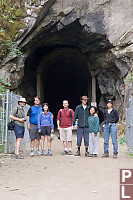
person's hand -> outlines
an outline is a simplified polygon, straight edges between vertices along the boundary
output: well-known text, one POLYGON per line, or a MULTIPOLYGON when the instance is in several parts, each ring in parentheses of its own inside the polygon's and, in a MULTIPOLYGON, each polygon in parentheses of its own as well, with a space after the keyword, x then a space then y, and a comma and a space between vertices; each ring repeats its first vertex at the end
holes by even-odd
POLYGON ((73 125, 73 130, 76 130, 77 129, 77 125, 75 125, 74 127, 73 125))
POLYGON ((98 117, 98 114, 96 113, 95 112, 94 117, 98 117))
POLYGON ((41 133, 41 130, 38 130, 39 133, 41 133))
POLYGON ((71 127, 71 130, 74 130, 73 124, 71 127))
POLYGON ((19 118, 18 122, 19 121, 20 122, 24 122, 24 118, 19 118))
POLYGON ((94 134, 94 136, 97 136, 97 134, 94 134))
POLYGON ((51 133, 55 132, 54 131, 54 129, 51 129, 51 133))
POLYGON ((30 130, 30 125, 27 125, 27 129, 30 130))

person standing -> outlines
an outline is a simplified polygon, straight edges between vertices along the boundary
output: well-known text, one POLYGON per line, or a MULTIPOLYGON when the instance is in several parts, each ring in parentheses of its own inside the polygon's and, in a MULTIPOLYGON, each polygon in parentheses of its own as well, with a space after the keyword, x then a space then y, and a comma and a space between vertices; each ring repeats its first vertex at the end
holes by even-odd
POLYGON ((86 156, 90 155, 89 154, 88 150, 89 142, 89 135, 88 124, 89 110, 89 106, 87 104, 89 98, 86 96, 82 96, 80 99, 82 103, 82 104, 77 106, 75 110, 74 118, 73 123, 73 128, 76 128, 75 123, 78 118, 77 134, 77 142, 78 150, 75 155, 76 156, 80 156, 80 149, 82 140, 82 136, 84 136, 85 155, 86 156))
POLYGON ((42 154, 40 155, 44 155, 47 156, 47 154, 44 149, 45 136, 47 136, 47 141, 48 151, 48 155, 51 156, 52 156, 51 147, 51 136, 50 138, 51 133, 55 132, 54 131, 53 116, 53 115, 49 110, 49 105, 46 103, 45 102, 42 106, 42 112, 39 114, 38 119, 38 130, 41 135, 41 144, 42 154))
POLYGON ((22 159, 25 158, 21 155, 20 154, 20 146, 23 136, 24 138, 24 133, 25 129, 24 127, 25 115, 23 107, 25 106, 27 102, 25 98, 20 98, 20 100, 18 102, 18 107, 15 107, 11 112, 9 116, 9 118, 15 121, 15 125, 14 130, 16 138, 15 145, 15 154, 14 158, 18 159, 22 159))
POLYGON ((100 129, 99 118, 97 115, 95 118, 94 114, 98 112, 97 111, 96 107, 92 106, 90 108, 90 114, 88 118, 88 122, 89 136, 89 149, 90 147, 89 152, 90 150, 89 155, 89 157, 97 157, 98 151, 98 142, 100 129))
POLYGON ((66 100, 63 101, 63 106, 64 108, 59 110, 58 112, 57 119, 57 129, 58 129, 60 133, 60 137, 63 142, 64 150, 63 155, 68 155, 66 154, 71 155, 72 153, 72 123, 74 116, 74 112, 73 110, 68 108, 69 104, 70 103, 66 100), (68 149, 69 147, 69 151, 68 149))
POLYGON ((104 112, 104 118, 105 122, 104 127, 104 154, 102 155, 103 159, 105 157, 109 157, 109 137, 111 133, 111 135, 113 146, 113 158, 115 159, 117 158, 118 150, 117 133, 117 129, 116 124, 119 120, 119 118, 117 110, 113 108, 113 102, 112 100, 108 100, 107 103, 107 107, 104 112))
POLYGON ((40 105, 40 98, 38 97, 34 97, 34 106, 30 107, 27 113, 27 128, 29 131, 30 138, 31 142, 30 141, 31 151, 30 156, 34 156, 34 147, 36 143, 36 154, 39 155, 40 155, 39 146, 41 137, 38 131, 38 116, 41 111, 42 111, 42 107, 40 105))

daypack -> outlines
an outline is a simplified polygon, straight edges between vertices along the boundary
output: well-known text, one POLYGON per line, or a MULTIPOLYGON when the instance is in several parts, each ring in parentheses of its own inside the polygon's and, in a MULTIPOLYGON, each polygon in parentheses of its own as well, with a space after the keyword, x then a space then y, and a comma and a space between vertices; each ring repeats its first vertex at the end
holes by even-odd
MULTIPOLYGON (((69 109, 69 113, 71 118, 71 124, 72 122, 72 118, 71 109, 69 109)), ((62 109, 60 109, 60 125, 61 123, 61 119, 62 109)))

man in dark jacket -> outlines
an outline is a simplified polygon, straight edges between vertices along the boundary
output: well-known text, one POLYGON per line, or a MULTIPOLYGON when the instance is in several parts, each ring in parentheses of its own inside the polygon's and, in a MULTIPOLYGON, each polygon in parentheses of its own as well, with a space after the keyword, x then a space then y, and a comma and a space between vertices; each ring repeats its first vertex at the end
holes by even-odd
POLYGON ((77 141, 78 151, 77 151, 75 156, 80 156, 80 150, 82 139, 83 134, 84 136, 84 140, 85 152, 85 156, 88 156, 89 155, 88 151, 89 141, 89 137, 88 122, 89 112, 89 108, 87 104, 88 98, 87 96, 82 96, 81 99, 82 104, 77 106, 75 110, 75 113, 73 122, 73 126, 76 127, 75 124, 75 123, 78 118, 77 134, 77 141))
POLYGON ((118 151, 117 153, 118 148, 117 135, 117 129, 116 124, 119 120, 119 118, 117 110, 113 108, 113 102, 112 100, 108 100, 107 103, 107 109, 105 109, 104 114, 105 125, 104 126, 104 154, 102 155, 103 159, 105 157, 109 157, 109 150, 108 152, 109 144, 109 135, 111 134, 112 141, 113 145, 113 158, 117 159, 115 158, 117 158, 118 151))

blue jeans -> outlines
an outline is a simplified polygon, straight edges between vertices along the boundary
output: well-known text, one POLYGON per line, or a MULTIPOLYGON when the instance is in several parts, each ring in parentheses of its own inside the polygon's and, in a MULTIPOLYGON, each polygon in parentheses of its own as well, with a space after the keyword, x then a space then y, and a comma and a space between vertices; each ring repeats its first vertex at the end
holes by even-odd
POLYGON ((83 128, 77 127, 77 146, 81 146, 82 138, 83 135, 84 137, 84 146, 88 147, 89 145, 89 129, 85 127, 86 128, 83 128))
POLYGON ((114 153, 118 153, 117 150, 118 150, 117 135, 117 128, 115 123, 110 123, 112 124, 105 124, 104 127, 104 152, 108 152, 109 146, 109 137, 111 133, 111 135, 113 146, 113 151, 114 153))

